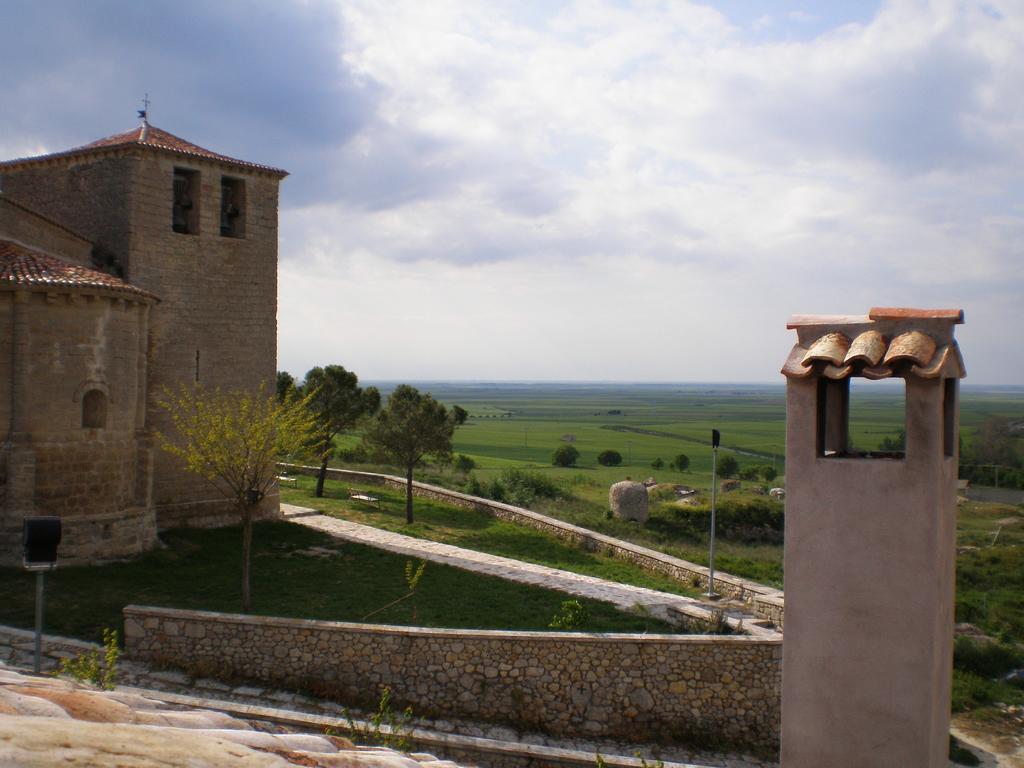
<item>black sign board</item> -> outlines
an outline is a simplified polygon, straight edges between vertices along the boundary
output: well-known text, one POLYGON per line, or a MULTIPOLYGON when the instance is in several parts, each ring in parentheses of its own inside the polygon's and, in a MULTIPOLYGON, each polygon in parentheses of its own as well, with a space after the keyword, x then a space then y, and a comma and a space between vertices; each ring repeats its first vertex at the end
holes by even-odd
POLYGON ((718 448, 720 443, 720 432, 716 429, 712 429, 712 448, 718 448))
POLYGON ((57 551, 61 538, 61 521, 59 517, 51 516, 24 517, 23 524, 23 534, 24 562, 26 567, 55 567, 57 560, 57 551))

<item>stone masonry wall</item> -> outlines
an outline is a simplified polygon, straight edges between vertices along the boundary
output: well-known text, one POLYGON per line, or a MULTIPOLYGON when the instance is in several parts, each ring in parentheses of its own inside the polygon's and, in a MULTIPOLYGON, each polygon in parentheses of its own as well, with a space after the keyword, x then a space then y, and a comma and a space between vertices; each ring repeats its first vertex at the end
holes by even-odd
MULTIPOLYGON (((645 570, 661 574, 696 587, 707 588, 709 576, 708 568, 651 549, 617 539, 519 507, 450 490, 442 487, 414 481, 414 495, 473 510, 541 530, 592 551, 599 551, 634 564, 645 570)), ((778 627, 783 628, 784 604, 783 591, 716 571, 715 586, 717 593, 744 601, 753 613, 778 627)), ((405 490, 406 480, 396 476, 340 469, 328 469, 328 477, 335 480, 364 484, 374 484, 405 490)), ((313 475, 319 471, 316 467, 281 464, 288 472, 313 475)))
POLYGON ((64 227, 16 203, 9 197, 0 192, 0 236, 60 257, 88 267, 92 266, 92 244, 64 227))
POLYGON ((248 616, 136 606, 124 608, 126 655, 135 660, 169 664, 210 675, 302 689, 353 704, 375 705, 384 686, 391 689, 393 705, 427 716, 447 716, 506 723, 519 728, 565 736, 676 740, 713 737, 739 746, 776 749, 780 715, 781 641, 735 636, 673 636, 426 629, 248 616))
MULTIPOLYGON (((137 160, 130 215, 132 224, 128 279, 162 298, 151 324, 151 388, 154 399, 165 389, 197 383, 207 388, 256 390, 263 383, 272 395, 276 366, 278 178, 257 172, 242 173, 212 161, 146 152, 137 160), (176 167, 198 173, 200 192, 194 198, 199 210, 197 234, 176 233, 171 229, 173 176, 176 167), (219 216, 222 175, 242 179, 245 185, 245 237, 221 237, 219 216)), ((160 451, 154 457, 154 499, 160 529, 189 525, 219 525, 237 517, 205 480, 185 470, 175 456, 160 451)), ((172 431, 165 412, 151 404, 148 416, 150 428, 162 432, 172 431)))
POLYGON ((149 438, 144 434, 145 358, 149 306, 117 296, 53 291, 0 291, 0 332, 3 338, 16 339, 0 365, 0 423, 0 562, 12 564, 19 560, 22 519, 26 514, 61 516, 65 523, 60 556, 64 562, 136 554, 156 544, 155 520, 149 497, 149 438), (90 389, 100 389, 107 403, 103 427, 83 428, 83 397, 90 389), (15 307, 20 320, 14 323, 15 307))
MULTIPOLYGON (((94 242, 105 253, 114 256, 128 281, 155 294, 161 300, 150 316, 148 403, 146 409, 146 428, 168 433, 170 422, 156 403, 163 389, 198 383, 211 388, 256 390, 263 383, 272 394, 276 363, 278 175, 199 157, 187 157, 136 146, 103 153, 52 159, 4 169, 4 194, 62 223, 94 242), (198 232, 191 234, 175 233, 172 228, 173 178, 176 167, 197 174, 199 190, 192 196, 198 209, 198 232), (219 215, 222 176, 237 180, 244 184, 244 237, 221 237, 219 215)), ((153 497, 160 529, 186 525, 220 525, 233 519, 230 507, 203 479, 185 470, 174 456, 158 450, 153 452, 153 497)), ((266 516, 277 515, 276 500, 267 499, 266 516)))

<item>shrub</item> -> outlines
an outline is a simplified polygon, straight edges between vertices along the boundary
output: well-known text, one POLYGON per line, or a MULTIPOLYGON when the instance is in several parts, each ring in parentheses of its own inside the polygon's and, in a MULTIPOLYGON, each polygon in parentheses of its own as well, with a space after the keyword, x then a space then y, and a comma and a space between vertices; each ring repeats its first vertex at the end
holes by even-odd
POLYGON ((719 458, 717 464, 717 473, 720 477, 727 478, 735 476, 739 471, 739 464, 736 458, 731 455, 726 455, 719 458))
POLYGON ((556 449, 552 456, 552 464, 555 466, 565 467, 574 466, 580 454, 578 450, 572 445, 563 445, 556 449))
POLYGON ((673 469, 681 472, 687 470, 690 462, 689 457, 685 454, 679 454, 673 458, 673 459, 669 466, 673 469))
POLYGON ((463 487, 465 493, 528 508, 538 498, 557 499, 564 495, 561 487, 553 480, 538 472, 510 468, 503 471, 500 477, 483 484, 475 475, 470 475, 463 487))
POLYGON ((82 682, 87 682, 107 690, 113 690, 117 672, 117 662, 120 655, 120 649, 118 645, 118 632, 105 627, 102 632, 103 646, 102 658, 100 650, 94 650, 78 654, 72 658, 64 658, 60 660, 58 674, 70 676, 82 682))
POLYGON ((598 463, 604 466, 619 466, 622 462, 622 455, 617 451, 609 449, 601 452, 597 458, 598 463))
POLYGON ((742 469, 739 473, 740 480, 755 481, 761 476, 760 472, 761 468, 757 466, 751 466, 742 469))
POLYGON ((338 459, 344 463, 351 464, 361 464, 369 462, 369 458, 365 450, 360 446, 341 450, 336 453, 338 459))
POLYGON ((457 471, 463 473, 468 473, 476 467, 475 461, 470 457, 460 453, 455 459, 454 466, 457 471))
POLYGON ((664 466, 664 462, 660 457, 652 461, 650 466, 656 470, 661 470, 664 466))
POLYGON ((501 477, 502 482, 511 490, 526 489, 535 497, 554 499, 562 496, 562 489, 554 480, 538 472, 510 468, 503 471, 501 477))
POLYGON ((763 469, 763 477, 766 482, 770 483, 775 480, 778 474, 775 468, 770 466, 765 466, 763 469))
POLYGON ((554 616, 548 626, 553 629, 572 630, 578 629, 585 625, 590 618, 589 612, 577 599, 563 601, 559 610, 554 616))
POLYGON ((662 502, 675 500, 677 495, 674 487, 670 484, 660 484, 648 489, 649 500, 653 502, 662 502))
MULTIPOLYGON (((749 499, 738 499, 728 498, 720 499, 717 506, 717 534, 723 538, 746 543, 764 543, 777 544, 782 542, 784 525, 784 504, 764 496, 749 499)), ((686 507, 674 507, 673 512, 684 532, 700 540, 706 535, 710 526, 710 506, 705 504, 686 507)))
POLYGON ((954 668, 985 678, 994 678, 1002 676, 1024 664, 1024 653, 1017 651, 1010 646, 988 641, 978 642, 969 637, 964 636, 956 639, 954 647, 954 668))

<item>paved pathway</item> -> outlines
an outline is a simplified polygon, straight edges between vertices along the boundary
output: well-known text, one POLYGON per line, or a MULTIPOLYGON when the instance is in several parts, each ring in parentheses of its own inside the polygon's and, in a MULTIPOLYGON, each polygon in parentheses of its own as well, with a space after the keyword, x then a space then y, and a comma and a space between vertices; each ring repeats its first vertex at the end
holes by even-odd
MULTIPOLYGON (((411 557, 444 564, 513 581, 559 590, 574 595, 611 603, 624 610, 630 610, 639 604, 657 618, 677 623, 686 618, 707 620, 709 607, 700 601, 687 597, 607 580, 404 535, 328 516, 311 509, 282 503, 281 508, 285 518, 345 540, 368 545, 411 557)), ((753 634, 775 637, 778 633, 753 625, 756 618, 738 611, 734 605, 728 605, 728 614, 744 620, 744 629, 753 634)))

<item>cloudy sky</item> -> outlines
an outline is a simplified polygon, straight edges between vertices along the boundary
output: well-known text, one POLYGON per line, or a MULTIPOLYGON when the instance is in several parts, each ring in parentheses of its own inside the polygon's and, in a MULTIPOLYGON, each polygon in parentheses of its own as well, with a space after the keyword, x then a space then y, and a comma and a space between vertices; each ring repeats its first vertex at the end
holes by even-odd
POLYGON ((566 379, 646 381, 774 381, 792 341, 784 323, 791 313, 864 313, 872 306, 963 307, 968 321, 959 331, 971 383, 1024 385, 1024 2, 646 1, 566 0, 303 0, 266 2, 5 0, 0 11, 5 36, 0 84, 0 158, 63 149, 128 129, 143 93, 150 93, 152 123, 215 151, 289 169, 281 198, 280 367, 299 375, 314 364, 341 363, 366 379, 566 379))

